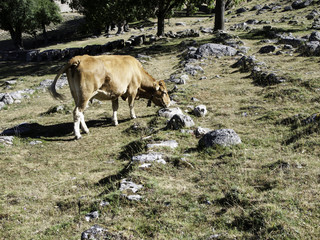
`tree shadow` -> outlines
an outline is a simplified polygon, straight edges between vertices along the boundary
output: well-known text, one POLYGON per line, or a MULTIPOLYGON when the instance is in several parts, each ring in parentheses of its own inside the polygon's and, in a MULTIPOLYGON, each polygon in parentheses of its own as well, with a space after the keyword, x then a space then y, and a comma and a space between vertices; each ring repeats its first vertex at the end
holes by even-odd
POLYGON ((1 79, 14 78, 29 76, 42 76, 58 72, 62 64, 62 61, 42 62, 25 62, 9 61, 1 62, 0 60, 0 82, 1 84, 1 79))

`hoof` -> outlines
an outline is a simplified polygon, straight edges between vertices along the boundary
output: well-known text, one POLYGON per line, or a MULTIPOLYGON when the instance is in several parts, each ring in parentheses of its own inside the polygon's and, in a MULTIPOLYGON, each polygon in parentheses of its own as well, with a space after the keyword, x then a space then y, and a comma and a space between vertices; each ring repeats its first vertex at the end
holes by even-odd
POLYGON ((75 136, 75 140, 78 140, 82 138, 81 134, 80 136, 75 136))

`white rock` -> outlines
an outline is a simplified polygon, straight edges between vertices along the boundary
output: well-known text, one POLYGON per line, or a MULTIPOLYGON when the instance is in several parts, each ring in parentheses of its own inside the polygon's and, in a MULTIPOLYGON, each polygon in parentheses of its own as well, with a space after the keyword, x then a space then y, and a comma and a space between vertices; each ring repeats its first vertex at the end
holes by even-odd
POLYGON ((179 108, 162 108, 164 109, 160 109, 158 112, 159 116, 164 117, 168 119, 172 118, 175 114, 183 114, 182 110, 179 108))
POLYGON ((176 140, 167 140, 169 141, 164 141, 159 143, 149 144, 147 144, 147 148, 149 149, 163 147, 167 147, 174 148, 178 147, 178 144, 176 140))

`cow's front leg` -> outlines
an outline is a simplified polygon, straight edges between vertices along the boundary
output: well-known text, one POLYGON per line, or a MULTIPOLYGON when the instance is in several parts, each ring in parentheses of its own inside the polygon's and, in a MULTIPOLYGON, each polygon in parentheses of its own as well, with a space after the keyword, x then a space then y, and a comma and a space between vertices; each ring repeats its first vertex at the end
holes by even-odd
POLYGON ((118 98, 113 100, 112 99, 112 104, 113 114, 112 121, 115 126, 118 125, 117 112, 119 106, 118 103, 118 98))
POLYGON ((128 99, 129 107, 130 111, 130 115, 132 119, 135 119, 136 117, 134 109, 134 104, 135 96, 129 96, 128 99))

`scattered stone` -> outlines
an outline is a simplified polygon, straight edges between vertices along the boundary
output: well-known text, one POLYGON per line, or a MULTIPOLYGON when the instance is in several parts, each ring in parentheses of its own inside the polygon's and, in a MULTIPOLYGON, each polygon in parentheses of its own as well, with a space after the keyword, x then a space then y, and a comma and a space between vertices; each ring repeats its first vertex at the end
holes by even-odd
POLYGON ((81 240, 92 239, 96 240, 99 239, 105 235, 104 233, 108 231, 107 230, 103 228, 98 225, 94 225, 89 229, 85 231, 81 234, 81 240))
POLYGON ((247 10, 247 9, 243 7, 236 10, 237 15, 238 14, 240 14, 246 12, 247 10))
MULTIPOLYGON (((64 73, 59 79, 56 84, 56 88, 59 89, 60 89, 66 85, 68 85, 68 81, 66 76, 64 73)), ((45 89, 51 86, 51 85, 53 81, 54 80, 48 79, 44 79, 46 80, 41 81, 39 87, 40 88, 45 88, 45 89)))
POLYGON ((166 164, 166 162, 163 158, 163 154, 154 152, 149 152, 151 153, 143 154, 132 157, 132 161, 136 161, 142 163, 155 162, 159 163, 166 164))
POLYGON ((320 30, 320 18, 316 18, 318 19, 315 19, 313 23, 312 22, 312 26, 311 29, 320 30))
POLYGON ((5 145, 13 145, 13 141, 14 137, 12 136, 0 136, 0 143, 3 143, 5 145))
POLYGON ((188 128, 189 128, 195 125, 191 117, 186 115, 180 114, 176 114, 168 121, 167 126, 167 128, 174 130, 178 130, 185 127, 188 128))
POLYGON ((207 133, 200 139, 198 144, 200 148, 209 147, 213 147, 214 145, 229 146, 236 145, 241 143, 241 140, 234 130, 230 129, 221 129, 217 130, 211 131, 207 133))
POLYGON ((184 68, 184 72, 185 72, 193 76, 197 74, 198 72, 199 71, 203 73, 204 71, 202 67, 200 66, 193 65, 189 64, 186 64, 184 68))
POLYGON ((145 163, 139 166, 140 169, 145 169, 150 167, 153 165, 150 163, 145 163))
POLYGON ((305 17, 309 20, 316 19, 314 18, 320 15, 320 12, 314 9, 315 10, 313 10, 305 17))
POLYGON ((284 13, 286 11, 292 11, 293 9, 291 5, 289 6, 285 6, 283 9, 284 13))
POLYGON ((199 105, 195 107, 193 111, 194 115, 199 117, 203 117, 207 114, 207 110, 205 105, 199 105))
POLYGON ((302 0, 296 0, 298 1, 294 1, 291 6, 292 6, 293 9, 299 9, 304 8, 310 5, 313 1, 314 0, 304 0, 306 1, 302 0))
POLYGON ((256 5, 252 7, 250 11, 257 11, 263 8, 262 7, 261 5, 256 5))
POLYGON ((208 28, 200 27, 200 31, 203 33, 213 33, 214 31, 214 29, 212 28, 208 28))
POLYGON ((85 215, 85 220, 88 222, 99 217, 99 215, 98 211, 94 211, 94 212, 89 213, 85 215))
POLYGON ((6 104, 5 103, 0 101, 0 110, 2 110, 5 106, 6 104))
POLYGON ((173 149, 178 147, 178 144, 176 140, 167 140, 169 141, 164 141, 159 143, 147 144, 147 148, 150 149, 152 149, 162 147, 168 147, 173 149))
POLYGON ((111 204, 107 201, 101 201, 99 205, 102 207, 104 207, 109 205, 111 204))
POLYGON ((95 225, 81 233, 81 240, 96 240, 105 239, 122 240, 126 240, 127 238, 123 236, 122 235, 122 234, 115 233, 111 233, 106 229, 98 225, 95 225))
POLYGON ((137 195, 130 195, 126 196, 127 198, 128 199, 132 201, 140 201, 142 198, 142 196, 140 195, 135 194, 137 195))
POLYGON ((177 26, 185 26, 187 25, 183 22, 178 22, 174 24, 177 26))
POLYGON ((317 113, 313 114, 305 119, 302 120, 302 123, 305 125, 316 122, 319 122, 320 120, 320 113, 317 113))
POLYGON ((158 111, 158 115, 162 117, 164 117, 168 119, 171 119, 174 115, 179 114, 183 114, 182 110, 179 108, 163 108, 158 111))
POLYGON ((9 93, 5 93, 0 100, 0 102, 2 102, 7 105, 10 105, 14 103, 14 99, 12 97, 9 93))
POLYGON ((137 54, 136 58, 140 59, 141 60, 151 60, 152 58, 152 57, 142 54, 137 54))
POLYGON ((189 80, 189 76, 185 74, 181 75, 180 77, 176 75, 171 75, 169 81, 170 81, 177 84, 186 84, 187 80, 189 80))
POLYGON ((268 53, 274 52, 276 49, 276 47, 272 45, 268 45, 266 46, 265 46, 261 48, 260 47, 259 53, 263 54, 268 53))
POLYGON ((126 179, 122 179, 124 180, 121 180, 120 185, 120 189, 119 189, 120 191, 125 193, 126 194, 135 193, 144 187, 142 186, 144 185, 137 184, 133 182, 126 179))
POLYGON ((320 41, 320 32, 316 31, 315 31, 311 33, 309 37, 309 41, 320 41))
POLYGON ((207 128, 197 127, 194 131, 195 136, 198 138, 202 137, 204 135, 210 131, 212 131, 211 129, 207 128))
POLYGON ((280 44, 288 44, 293 46, 294 47, 298 47, 302 45, 306 42, 306 39, 298 38, 296 38, 292 36, 280 36, 280 38, 278 42, 280 44))
POLYGON ((239 23, 237 24, 236 24, 230 27, 230 30, 234 31, 237 30, 241 30, 246 31, 251 29, 250 25, 249 27, 247 23, 239 23))
POLYGON ((34 141, 32 141, 28 144, 32 145, 35 145, 42 144, 42 141, 36 140, 34 141))

